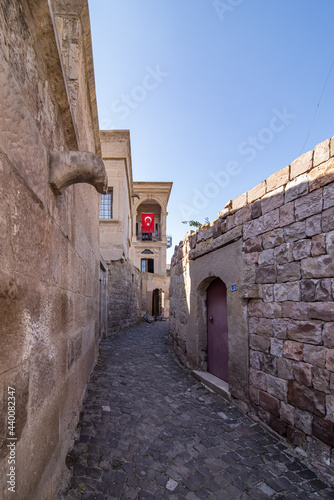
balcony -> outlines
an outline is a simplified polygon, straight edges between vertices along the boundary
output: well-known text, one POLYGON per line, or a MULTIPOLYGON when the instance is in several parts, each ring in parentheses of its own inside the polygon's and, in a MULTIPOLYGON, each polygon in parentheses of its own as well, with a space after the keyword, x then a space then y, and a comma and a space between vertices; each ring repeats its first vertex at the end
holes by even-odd
POLYGON ((137 233, 136 238, 137 236, 137 241, 162 241, 161 235, 160 232, 156 231, 155 231, 151 233, 139 232, 137 233))

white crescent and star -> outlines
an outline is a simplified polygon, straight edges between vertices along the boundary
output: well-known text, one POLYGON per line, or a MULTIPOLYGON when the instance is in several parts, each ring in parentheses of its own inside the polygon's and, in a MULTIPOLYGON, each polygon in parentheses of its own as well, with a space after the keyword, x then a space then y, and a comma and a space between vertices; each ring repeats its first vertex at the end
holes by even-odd
POLYGON ((152 218, 148 216, 146 217, 145 218, 145 223, 148 225, 150 225, 152 221, 152 218))

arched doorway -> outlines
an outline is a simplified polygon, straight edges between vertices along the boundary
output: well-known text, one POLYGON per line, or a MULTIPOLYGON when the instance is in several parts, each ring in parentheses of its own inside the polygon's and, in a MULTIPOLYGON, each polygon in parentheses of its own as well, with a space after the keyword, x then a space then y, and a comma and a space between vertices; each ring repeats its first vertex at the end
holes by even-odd
POLYGON ((207 348, 208 372, 209 372, 228 383, 228 334, 227 311, 226 288, 225 284, 217 277, 210 285, 207 290, 207 348))

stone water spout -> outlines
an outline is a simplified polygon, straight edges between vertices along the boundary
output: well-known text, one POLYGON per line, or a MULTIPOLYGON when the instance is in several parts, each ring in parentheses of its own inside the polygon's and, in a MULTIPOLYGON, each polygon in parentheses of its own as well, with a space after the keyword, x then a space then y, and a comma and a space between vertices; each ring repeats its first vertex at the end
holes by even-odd
POLYGON ((49 160, 49 182, 55 194, 58 195, 62 194, 67 187, 76 183, 87 183, 93 185, 98 192, 105 195, 107 192, 108 180, 104 164, 101 158, 95 154, 90 152, 66 151, 55 151, 50 153, 49 160))

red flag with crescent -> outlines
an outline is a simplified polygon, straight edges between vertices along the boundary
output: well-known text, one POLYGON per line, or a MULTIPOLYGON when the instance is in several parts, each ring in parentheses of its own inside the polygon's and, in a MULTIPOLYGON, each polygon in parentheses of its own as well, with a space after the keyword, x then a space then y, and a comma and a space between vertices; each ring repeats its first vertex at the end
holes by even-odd
POLYGON ((154 213, 142 213, 142 230, 143 232, 147 232, 149 233, 154 232, 154 213))

